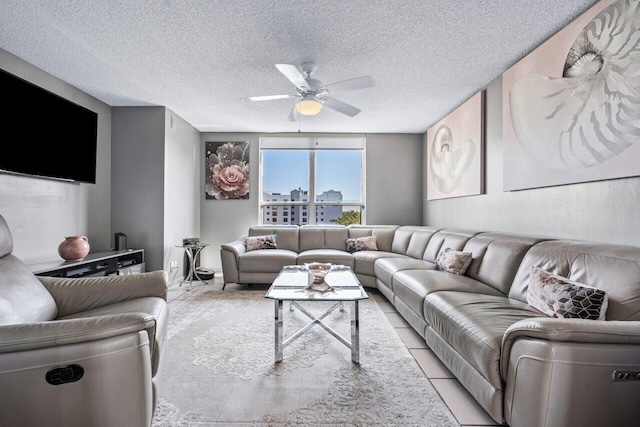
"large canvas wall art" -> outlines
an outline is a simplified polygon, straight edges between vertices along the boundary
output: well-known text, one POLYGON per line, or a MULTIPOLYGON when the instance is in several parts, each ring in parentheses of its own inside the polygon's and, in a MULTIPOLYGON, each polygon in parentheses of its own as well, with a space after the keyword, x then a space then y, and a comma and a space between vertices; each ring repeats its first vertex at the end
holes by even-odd
POLYGON ((249 170, 249 141, 242 142, 206 142, 205 175, 205 193, 206 199, 224 200, 229 199, 248 199, 250 187, 249 170))
POLYGON ((432 200, 481 194, 483 190, 484 122, 484 105, 482 90, 470 98, 438 122, 429 128, 427 132, 427 199, 432 200))
POLYGON ((519 190, 640 175, 640 25, 640 0, 603 0, 538 47, 503 74, 504 191, 519 190))

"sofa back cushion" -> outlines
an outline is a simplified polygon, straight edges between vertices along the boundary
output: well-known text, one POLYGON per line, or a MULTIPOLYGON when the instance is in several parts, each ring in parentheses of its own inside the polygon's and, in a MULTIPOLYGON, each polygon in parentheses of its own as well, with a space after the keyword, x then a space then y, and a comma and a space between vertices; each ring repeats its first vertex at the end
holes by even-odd
POLYGON ((438 231, 431 236, 423 255, 422 259, 428 261, 435 263, 441 252, 448 248, 452 250, 459 251, 463 249, 467 241, 479 232, 465 230, 446 229, 438 231))
POLYGON ((541 242, 535 245, 526 253, 518 269, 509 293, 509 297, 526 303, 530 271, 533 266, 583 284, 603 290, 607 293, 609 302, 606 314, 606 320, 617 320, 640 321, 640 248, 627 246, 602 244, 576 241, 557 240, 541 242))
POLYGON ((11 254, 13 246, 12 237, 5 219, 0 215, 0 325, 28 323, 54 320, 57 314, 57 307, 52 296, 23 262, 11 254))
POLYGON ((392 243, 395 231, 398 229, 398 226, 392 225, 375 225, 371 226, 361 225, 348 225, 348 238, 356 238, 372 236, 376 236, 376 243, 379 251, 391 252, 392 243))
POLYGON ((463 250, 473 254, 472 262, 467 271, 466 275, 493 287, 506 295, 508 294, 515 275, 524 256, 531 246, 545 239, 538 237, 501 233, 481 233, 467 240, 463 250))
POLYGON ((253 236, 276 235, 276 245, 278 249, 283 249, 290 250, 295 252, 299 252, 299 227, 295 225, 288 226, 284 225, 273 225, 271 226, 254 226, 249 229, 248 235, 253 237, 253 236))
POLYGON ((347 227, 340 225, 308 225, 300 227, 299 248, 301 252, 306 250, 319 249, 333 249, 346 251, 346 240, 348 237, 348 232, 347 227))

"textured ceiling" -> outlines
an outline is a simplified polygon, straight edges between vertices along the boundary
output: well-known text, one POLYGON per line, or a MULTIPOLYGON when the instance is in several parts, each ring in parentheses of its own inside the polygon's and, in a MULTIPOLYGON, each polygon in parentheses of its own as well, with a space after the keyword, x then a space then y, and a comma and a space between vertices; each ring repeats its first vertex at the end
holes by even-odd
POLYGON ((595 0, 310 0, 191 1, 187 0, 1 0, 0 5, 0 47, 113 106, 165 105, 201 131, 420 133, 502 73, 523 56, 594 4, 595 0), (277 63, 298 64, 309 60, 319 65, 314 77, 326 84, 364 75, 373 76, 376 87, 334 96, 363 110, 354 119, 325 108, 318 116, 301 118, 297 123, 286 120, 296 100, 290 99, 256 103, 242 103, 241 97, 293 93, 295 88, 273 65, 277 63))

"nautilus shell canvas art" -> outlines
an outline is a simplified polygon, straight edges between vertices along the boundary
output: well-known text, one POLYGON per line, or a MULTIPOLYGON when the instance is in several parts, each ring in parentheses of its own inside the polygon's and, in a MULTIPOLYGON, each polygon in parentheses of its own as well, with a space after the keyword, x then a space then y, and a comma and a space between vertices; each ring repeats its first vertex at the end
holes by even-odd
POLYGON ((205 195, 206 199, 222 200, 235 199, 248 199, 250 187, 249 170, 249 142, 245 141, 243 142, 206 142, 205 173, 205 195))
POLYGON ((483 92, 478 92, 438 122, 429 128, 427 132, 427 200, 432 200, 481 194, 483 190, 483 117, 484 111, 483 92))
POLYGON ((503 75, 504 189, 508 191, 627 177, 640 175, 640 0, 604 0, 594 6, 509 69, 503 75))

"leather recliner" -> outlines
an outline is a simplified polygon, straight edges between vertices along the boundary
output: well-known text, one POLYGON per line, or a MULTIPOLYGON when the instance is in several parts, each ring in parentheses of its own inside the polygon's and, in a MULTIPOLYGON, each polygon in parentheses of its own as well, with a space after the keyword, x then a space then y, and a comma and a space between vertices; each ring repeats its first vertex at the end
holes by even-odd
POLYGON ((156 394, 153 379, 159 368, 168 319, 167 288, 167 274, 163 270, 135 275, 77 278, 36 277, 12 252, 13 240, 6 222, 0 215, 0 426, 84 426, 150 426, 156 402, 156 394))

